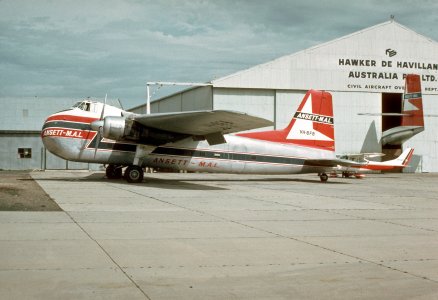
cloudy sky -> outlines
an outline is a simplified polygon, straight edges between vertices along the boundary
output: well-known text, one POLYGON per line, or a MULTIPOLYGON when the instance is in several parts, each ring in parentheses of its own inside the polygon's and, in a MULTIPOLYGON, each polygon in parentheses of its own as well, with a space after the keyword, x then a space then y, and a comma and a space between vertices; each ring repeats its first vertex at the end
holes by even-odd
MULTIPOLYGON (((86 0, 0 0, 0 96, 45 96, 81 98, 89 96, 103 98, 106 93, 112 98, 120 98, 126 109, 145 102, 146 81, 205 82, 298 51, 389 20, 390 15, 395 15, 396 21, 423 35, 438 41, 438 2, 434 0, 390 0, 364 0, 360 1, 342 0, 331 1, 297 0, 186 0, 86 0)), ((172 90, 164 88, 155 93, 154 98, 161 97, 172 90)))

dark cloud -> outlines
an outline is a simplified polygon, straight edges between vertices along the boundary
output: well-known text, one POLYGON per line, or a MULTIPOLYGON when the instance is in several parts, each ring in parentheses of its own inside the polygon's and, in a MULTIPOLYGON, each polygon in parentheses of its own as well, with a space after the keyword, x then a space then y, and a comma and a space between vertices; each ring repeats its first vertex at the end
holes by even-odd
POLYGON ((421 34, 437 40, 438 34, 434 27, 437 22, 438 6, 434 1, 417 1, 414 6, 411 1, 359 1, 286 1, 202 0, 182 1, 172 0, 150 1, 37 1, 2 0, 0 6, 0 96, 26 96, 31 95, 72 97, 101 96, 108 92, 112 98, 121 98, 127 106, 133 106, 143 102, 146 81, 208 81, 330 40, 388 20, 390 15, 394 15, 397 21, 421 34))

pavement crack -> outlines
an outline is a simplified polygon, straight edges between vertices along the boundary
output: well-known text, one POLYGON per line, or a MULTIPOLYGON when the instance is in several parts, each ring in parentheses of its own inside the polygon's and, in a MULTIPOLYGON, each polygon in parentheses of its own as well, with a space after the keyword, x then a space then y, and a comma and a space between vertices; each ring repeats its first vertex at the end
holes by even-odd
POLYGON ((71 215, 68 211, 64 211, 71 220, 89 237, 103 252, 124 275, 140 292, 144 295, 145 299, 151 300, 151 299, 146 293, 136 282, 132 277, 127 274, 127 273, 117 262, 104 247, 83 228, 71 215))

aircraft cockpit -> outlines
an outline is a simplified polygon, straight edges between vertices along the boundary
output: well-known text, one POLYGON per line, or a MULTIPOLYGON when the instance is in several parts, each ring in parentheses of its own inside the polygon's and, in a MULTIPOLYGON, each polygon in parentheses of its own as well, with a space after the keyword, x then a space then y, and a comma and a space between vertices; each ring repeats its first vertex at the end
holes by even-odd
POLYGON ((80 101, 75 103, 72 107, 73 108, 77 108, 84 111, 90 111, 91 107, 92 101, 86 100, 82 101, 80 101))
MULTIPOLYGON (((93 114, 99 114, 103 111, 104 103, 87 98, 85 99, 77 102, 69 109, 72 110, 79 110, 93 114)), ((105 109, 105 114, 112 115, 120 115, 123 110, 122 108, 111 106, 113 105, 106 104, 105 109)), ((119 106, 121 106, 120 104, 119 102, 119 106)))
POLYGON ((86 99, 75 103, 72 107, 72 109, 79 109, 83 111, 95 113, 99 113, 102 109, 103 107, 103 103, 95 101, 89 100, 90 99, 86 99))

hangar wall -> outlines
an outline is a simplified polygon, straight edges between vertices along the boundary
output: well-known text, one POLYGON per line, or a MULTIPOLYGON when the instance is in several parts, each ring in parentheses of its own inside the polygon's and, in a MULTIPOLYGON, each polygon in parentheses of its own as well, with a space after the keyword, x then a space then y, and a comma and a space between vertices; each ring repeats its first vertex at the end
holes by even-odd
MULTIPOLYGON (((214 88, 213 109, 219 110, 222 109, 231 109, 237 111, 243 111, 250 114, 262 117, 269 120, 274 121, 275 117, 274 112, 275 91, 269 90, 238 89, 229 90, 228 89, 214 88)), ((267 127, 268 129, 272 129, 274 127, 267 127)))
MULTIPOLYGON (((201 87, 191 88, 168 96, 158 101, 151 101, 151 113, 172 112, 184 111, 203 110, 211 110, 213 106, 212 86, 203 86, 201 87)), ((138 106, 128 110, 135 113, 143 114, 146 112, 146 108, 145 104, 138 106)))
MULTIPOLYGON (((425 126, 425 130, 404 143, 404 147, 410 147, 415 148, 414 155, 419 156, 420 164, 418 167, 418 171, 423 172, 438 172, 438 117, 426 117, 424 118, 425 126)), ((426 115, 428 114, 438 116, 438 97, 434 95, 423 95, 423 108, 426 115)))
POLYGON ((335 141, 336 153, 341 154, 352 153, 381 152, 381 147, 378 143, 381 136, 381 117, 359 116, 358 113, 371 112, 381 112, 381 93, 375 93, 339 92, 331 92, 332 96, 335 128, 335 141))
POLYGON ((0 169, 7 170, 39 169, 43 167, 42 159, 44 150, 42 146, 41 139, 38 133, 14 133, 6 133, 0 134, 0 141, 1 145, 0 150, 0 169), (31 149, 31 154, 21 158, 18 149, 31 149))
POLYGON ((276 90, 275 99, 275 129, 282 129, 288 126, 290 122, 293 115, 297 109, 300 103, 307 91, 294 91, 280 90, 276 90))

